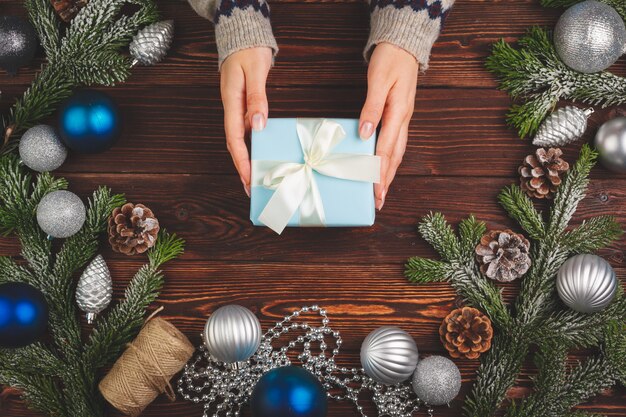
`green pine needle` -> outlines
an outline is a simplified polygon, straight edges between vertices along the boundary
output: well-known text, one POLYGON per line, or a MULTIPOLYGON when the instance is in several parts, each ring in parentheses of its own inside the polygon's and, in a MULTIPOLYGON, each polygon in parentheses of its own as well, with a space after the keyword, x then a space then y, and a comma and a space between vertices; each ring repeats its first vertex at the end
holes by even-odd
POLYGON ((536 210, 532 201, 527 194, 523 192, 519 186, 512 185, 502 190, 498 197, 500 203, 510 216, 518 222, 531 239, 537 240, 542 239, 545 235, 545 225, 541 213, 536 210))
POLYGON ((448 279, 448 269, 446 263, 424 258, 414 257, 409 259, 409 260, 405 267, 405 276, 412 282, 417 283, 440 282, 444 281, 448 279))

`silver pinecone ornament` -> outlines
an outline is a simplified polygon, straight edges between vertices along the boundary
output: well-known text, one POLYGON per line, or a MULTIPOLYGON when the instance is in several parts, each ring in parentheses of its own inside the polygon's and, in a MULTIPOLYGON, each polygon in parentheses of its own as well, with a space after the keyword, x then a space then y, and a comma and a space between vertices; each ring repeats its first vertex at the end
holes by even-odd
POLYGON ((104 259, 101 255, 97 255, 86 268, 80 278, 76 290, 76 299, 80 309, 87 313, 86 317, 89 324, 92 324, 96 316, 108 306, 112 299, 112 291, 113 293, 111 274, 104 259))
POLYGON ((557 147, 561 147, 580 139, 587 129, 587 123, 588 119, 594 111, 594 108, 583 109, 572 106, 568 106, 559 109, 552 113, 541 125, 533 141, 533 145, 546 148, 557 147))
POLYGON ((153 65, 161 61, 166 55, 171 45, 174 31, 174 24, 173 20, 167 20, 152 24, 144 28, 137 33, 130 44, 129 49, 131 55, 134 59, 132 65, 139 63, 143 65, 153 65))

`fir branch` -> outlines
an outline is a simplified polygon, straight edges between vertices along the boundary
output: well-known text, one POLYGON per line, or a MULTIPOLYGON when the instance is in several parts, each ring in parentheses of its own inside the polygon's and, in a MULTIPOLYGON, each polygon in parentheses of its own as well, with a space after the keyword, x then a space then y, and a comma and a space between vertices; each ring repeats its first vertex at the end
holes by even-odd
POLYGON ((0 384, 10 386, 22 391, 22 397, 26 402, 29 408, 45 413, 51 416, 71 416, 67 413, 66 404, 59 395, 61 389, 54 378, 46 376, 30 373, 26 374, 5 369, 0 366, 0 384))
POLYGON ((515 185, 511 185, 502 190, 498 197, 500 203, 507 212, 511 218, 517 221, 526 232, 531 239, 536 240, 542 239, 545 235, 545 225, 541 213, 537 211, 531 199, 523 192, 519 186, 515 185))
MULTIPOLYGON (((541 0, 541 4, 545 7, 554 7, 552 8, 561 7, 569 7, 575 4, 582 2, 584 0, 541 0)), ((609 5, 615 9, 621 15, 624 20, 626 20, 626 3, 622 0, 599 0, 599 1, 609 5)))
POLYGON ((473 262, 475 255, 475 247, 479 244, 480 240, 486 231, 486 226, 484 222, 477 221, 473 215, 471 215, 466 219, 461 220, 458 227, 459 231, 459 236, 461 247, 461 255, 469 262, 473 262))
POLYGON ((117 305, 104 317, 100 318, 90 337, 85 350, 84 359, 85 363, 95 363, 94 369, 97 369, 108 364, 113 361, 141 327, 143 323, 144 311, 151 302, 155 300, 163 284, 163 275, 158 269, 163 263, 180 255, 183 250, 184 241, 174 235, 162 230, 154 247, 149 250, 148 255, 149 262, 139 270, 127 288, 124 300, 117 305))
POLYGON ((444 216, 440 213, 433 213, 431 212, 423 218, 418 227, 418 230, 421 235, 439 254, 444 261, 448 261, 459 258, 461 254, 460 244, 453 230, 447 222, 444 216))
POLYGON ((481 364, 478 369, 476 381, 465 401, 464 408, 465 415, 469 417, 489 417, 499 407, 507 392, 514 384, 528 351, 528 342, 523 333, 518 331, 515 335, 502 334, 496 337, 490 350, 481 357, 481 364))
POLYGON ((415 257, 411 257, 405 267, 405 275, 411 282, 418 283, 441 282, 449 279, 449 273, 448 266, 446 263, 425 258, 415 257))
POLYGON ((622 316, 622 320, 613 320, 607 324, 605 334, 605 342, 603 348, 603 353, 608 362, 608 366, 614 370, 616 379, 620 381, 623 386, 626 386, 626 320, 622 316))
POLYGON ((60 27, 59 22, 53 9, 48 2, 33 0, 25 0, 25 6, 28 11, 30 19, 36 30, 41 44, 45 52, 48 61, 52 63, 55 61, 60 48, 60 27))
POLYGON ((618 239, 623 233, 622 229, 613 216, 600 216, 586 220, 578 227, 566 233, 563 237, 563 245, 568 248, 572 254, 591 253, 608 246, 614 241, 618 239))
POLYGON ((486 68, 497 76, 501 89, 508 92, 512 98, 519 102, 512 106, 508 116, 508 122, 517 129, 519 136, 523 138, 536 132, 546 115, 555 107, 559 100, 575 100, 592 105, 600 105, 604 107, 626 103, 626 79, 607 72, 585 74, 574 71, 561 62, 555 50, 548 32, 543 29, 535 27, 529 30, 528 34, 519 40, 520 49, 516 49, 503 40, 494 44, 492 54, 487 60, 486 68))

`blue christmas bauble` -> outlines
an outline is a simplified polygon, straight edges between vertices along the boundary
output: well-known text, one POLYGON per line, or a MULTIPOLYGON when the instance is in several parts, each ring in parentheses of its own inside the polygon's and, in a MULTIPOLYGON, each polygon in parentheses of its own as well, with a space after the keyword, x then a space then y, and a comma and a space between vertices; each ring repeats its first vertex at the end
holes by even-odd
POLYGON ((119 136, 121 128, 121 120, 118 108, 112 99, 104 93, 98 91, 85 89, 74 93, 61 107, 58 120, 60 136, 68 148, 80 153, 98 153, 104 151, 112 146, 119 136))
POLYGON ((326 392, 317 378, 305 369, 295 366, 288 366, 274 369, 262 376, 253 391, 250 404, 253 417, 326 417, 328 402, 326 392))
POLYGON ((8 283, 0 285, 0 346, 7 348, 23 347, 32 343, 39 339, 45 334, 48 323, 48 305, 42 293, 32 286, 24 283, 8 283))

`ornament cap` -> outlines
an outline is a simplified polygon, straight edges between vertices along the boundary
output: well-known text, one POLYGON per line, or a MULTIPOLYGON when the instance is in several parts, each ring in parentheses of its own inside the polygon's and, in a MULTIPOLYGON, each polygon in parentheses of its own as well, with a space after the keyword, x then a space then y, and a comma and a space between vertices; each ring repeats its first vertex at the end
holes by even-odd
POLYGON ((87 323, 89 324, 93 324, 94 321, 97 316, 97 313, 93 312, 88 312, 86 315, 87 323))

